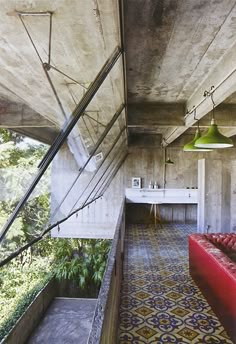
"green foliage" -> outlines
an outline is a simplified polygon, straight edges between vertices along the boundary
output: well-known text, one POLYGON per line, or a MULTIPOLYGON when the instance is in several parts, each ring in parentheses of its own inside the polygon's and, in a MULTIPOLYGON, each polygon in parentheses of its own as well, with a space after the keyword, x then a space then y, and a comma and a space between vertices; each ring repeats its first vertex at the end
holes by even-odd
POLYGON ((0 168, 14 167, 15 166, 20 167, 24 167, 35 166, 35 163, 46 153, 47 147, 43 144, 28 144, 22 147, 22 146, 18 144, 24 142, 24 137, 5 129, 0 129, 0 142, 2 149, 0 149, 1 153, 0 158, 0 168))
POLYGON ((49 219, 49 209, 50 203, 49 194, 43 194, 30 200, 25 206, 21 216, 22 222, 22 229, 26 238, 30 239, 40 233, 48 221, 49 219))
MULTIPOLYGON (((58 280, 68 280, 76 283, 82 290, 89 290, 91 285, 99 287, 102 280, 106 265, 107 256, 110 249, 110 240, 68 239, 52 239, 48 236, 38 243, 24 252, 0 271, 0 339, 5 336, 45 284, 54 274, 58 280)), ((0 165, 1 171, 0 182, 4 187, 8 198, 1 195, 0 208, 0 227, 4 224, 18 202, 21 193, 24 187, 28 187, 29 178, 46 151, 46 147, 42 145, 33 145, 19 146, 24 143, 23 137, 4 129, 0 129, 0 165), (19 180, 15 177, 22 175, 27 185, 19 185, 19 180), (14 189, 14 197, 11 196, 14 189)), ((0 259, 2 259, 38 235, 49 220, 50 198, 47 187, 47 175, 46 182, 42 181, 39 188, 35 190, 34 195, 27 202, 7 234, 1 249, 0 259)))
MULTIPOLYGON (((42 144, 36 144, 32 141, 30 143, 21 136, 5 129, 0 129, 0 167, 1 171, 0 176, 0 182, 3 186, 2 189, 0 205, 0 227, 4 225, 12 212, 23 195, 37 169, 38 162, 41 160, 46 151, 47 147, 42 144)), ((48 190, 49 170, 34 192, 33 196, 27 202, 9 230, 1 248, 0 259, 4 258, 24 244, 36 237, 48 221, 49 217, 49 196, 48 190)))
POLYGON ((68 239, 56 239, 46 238, 33 247, 33 255, 30 249, 24 252, 21 256, 10 263, 0 271, 0 312, 1 316, 0 323, 0 340, 8 333, 33 300, 38 293, 45 285, 54 274, 59 281, 65 279, 76 282, 79 287, 84 290, 90 289, 91 285, 99 287, 102 280, 106 265, 107 256, 112 242, 108 240, 68 239))
MULTIPOLYGON (((51 274, 47 273, 51 270, 50 262, 44 251, 45 241, 39 248, 29 249, 21 254, 18 258, 14 260, 1 270, 0 275, 0 329, 1 337, 4 336, 15 322, 22 314, 37 293, 45 284, 51 274)), ((0 129, 0 182, 2 186, 0 206, 0 226, 3 226, 17 204, 24 191, 28 186, 33 175, 36 171, 38 163, 42 158, 46 151, 47 147, 41 144, 28 143, 22 136, 5 129, 0 129)), ((1 246, 0 259, 4 258, 24 244, 35 237, 49 219, 49 195, 47 192, 47 183, 43 183, 43 187, 35 192, 34 197, 31 198, 15 220, 1 246)))
POLYGON ((107 256, 110 249, 111 242, 107 240, 79 239, 58 239, 57 244, 54 248, 55 265, 54 270, 56 278, 60 280, 66 279, 76 281, 80 288, 83 289, 87 288, 90 284, 94 284, 99 287, 102 280, 106 265, 107 256))
POLYGON ((0 315, 1 313, 0 322, 0 342, 4 336, 8 333, 33 300, 38 293, 52 277, 52 272, 50 272, 50 263, 48 259, 38 257, 30 263, 23 266, 17 261, 13 261, 0 271, 0 315))
POLYGON ((0 144, 2 143, 6 143, 11 141, 15 143, 18 143, 22 141, 23 140, 23 136, 16 133, 7 129, 0 128, 0 144))

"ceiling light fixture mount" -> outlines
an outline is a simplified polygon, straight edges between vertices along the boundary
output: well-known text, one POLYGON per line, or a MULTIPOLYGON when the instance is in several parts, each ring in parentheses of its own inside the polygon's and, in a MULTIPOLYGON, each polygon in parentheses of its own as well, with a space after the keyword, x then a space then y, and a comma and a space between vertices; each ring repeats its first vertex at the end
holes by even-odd
POLYGON ((175 162, 171 160, 170 155, 169 155, 166 160, 166 157, 167 147, 164 147, 164 165, 173 165, 174 163, 175 162))
POLYGON ((211 149, 216 148, 214 149, 221 148, 226 148, 233 147, 233 141, 219 132, 217 124, 216 124, 214 111, 215 107, 215 103, 213 99, 213 94, 215 90, 213 85, 210 90, 211 91, 205 91, 204 93, 204 97, 210 97, 212 102, 213 107, 212 110, 212 118, 211 123, 208 129, 208 132, 204 135, 198 139, 196 141, 194 145, 199 148, 207 148, 211 149))
POLYGON ((165 160, 165 164, 171 165, 175 163, 168 157, 166 161, 165 160))

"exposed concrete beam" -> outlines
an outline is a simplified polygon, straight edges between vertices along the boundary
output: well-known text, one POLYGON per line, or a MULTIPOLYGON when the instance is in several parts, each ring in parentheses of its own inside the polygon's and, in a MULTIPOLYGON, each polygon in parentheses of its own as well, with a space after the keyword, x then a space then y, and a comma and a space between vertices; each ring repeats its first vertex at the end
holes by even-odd
MULTIPOLYGON (((205 100, 203 94, 205 90, 210 90, 214 84, 214 101, 216 106, 222 103, 222 102, 236 91, 236 44, 235 44, 220 61, 217 65, 207 77, 207 78, 203 80, 196 90, 190 97, 187 102, 186 107, 189 110, 193 109, 194 105, 197 109, 197 118, 200 119, 210 112, 212 108, 212 102, 209 96, 205 100)), ((182 128, 176 128, 176 131, 171 128, 169 129, 164 137, 163 136, 164 141, 163 145, 165 146, 172 142, 179 136, 182 134, 191 126, 196 122, 194 119, 194 115, 192 112, 186 119, 185 124, 186 126, 182 128)))
MULTIPOLYGON (((162 134, 163 132, 163 127, 159 126, 155 126, 144 125, 140 126, 128 126, 129 134, 133 135, 132 134, 134 133, 135 135, 136 133, 143 134, 162 134)), ((164 128, 166 128, 165 126, 164 128)))
POLYGON ((129 138, 129 146, 136 147, 161 147, 161 135, 155 134, 156 135, 148 134, 131 134, 129 138))
POLYGON ((165 103, 156 103, 151 104, 147 103, 141 103, 137 104, 128 104, 128 126, 136 127, 149 126, 175 126, 184 125, 184 119, 185 109, 184 104, 174 103, 165 104, 165 103))
MULTIPOLYGON (((213 95, 216 106, 222 103, 222 102, 236 91, 236 43, 228 52, 224 58, 219 62, 214 70, 210 74, 201 84, 197 89, 193 95, 188 100, 186 108, 190 110, 195 106, 197 106, 197 117, 200 118, 204 117, 212 108, 212 102, 209 96, 205 99, 203 95, 205 90, 210 90, 213 85, 215 90, 213 95)), ((186 126, 190 126, 194 121, 193 114, 192 114, 186 118, 186 126)))
POLYGON ((5 128, 21 128, 32 127, 36 128, 47 127, 54 127, 56 130, 55 124, 45 118, 30 108, 26 105, 18 104, 0 104, 0 127, 5 128))
POLYGON ((56 127, 55 124, 45 118, 38 113, 31 109, 28 105, 15 102, 8 102, 2 101, 0 104, 0 128, 5 128, 10 129, 18 133, 36 140, 50 145, 54 141, 60 129, 56 127))
POLYGON ((184 126, 179 127, 171 128, 170 128, 166 130, 166 131, 162 138, 162 146, 165 147, 169 145, 171 143, 186 131, 188 128, 184 126))
MULTIPOLYGON (((150 131, 157 130, 162 127, 176 127, 177 125, 184 128, 184 115, 178 109, 180 104, 171 104, 171 106, 164 103, 162 107, 159 103, 157 106, 153 105, 150 108, 149 105, 145 106, 144 104, 140 105, 131 105, 130 112, 128 118, 129 122, 128 127, 129 128, 140 130, 150 131), (171 114, 171 109, 174 109, 172 113, 171 114), (154 111, 158 108, 158 112, 154 111), (167 115, 164 115, 166 111, 167 115), (168 113, 168 109, 170 110, 168 113)), ((232 127, 236 127, 236 104, 220 104, 215 110, 215 116, 218 126, 227 128, 232 127)), ((201 127, 208 127, 211 119, 211 112, 201 119, 200 124, 201 127)), ((196 122, 191 126, 197 126, 197 122, 193 121, 196 122)))
POLYGON ((18 133, 36 140, 43 143, 51 145, 55 139, 58 133, 52 128, 47 127, 43 128, 25 128, 21 127, 23 128, 17 128, 11 129, 18 133))
MULTIPOLYGON (((215 118, 217 123, 219 127, 225 128, 236 127, 236 104, 219 104, 215 109, 215 118)), ((205 117, 200 120, 200 126, 203 127, 208 127, 211 120, 212 115, 212 111, 205 116, 205 117)), ((194 121, 194 125, 196 125, 197 124, 195 120, 194 121)), ((198 114, 197 113, 196 118, 198 118, 198 114)), ((186 121, 187 123, 187 119, 186 117, 186 121)))

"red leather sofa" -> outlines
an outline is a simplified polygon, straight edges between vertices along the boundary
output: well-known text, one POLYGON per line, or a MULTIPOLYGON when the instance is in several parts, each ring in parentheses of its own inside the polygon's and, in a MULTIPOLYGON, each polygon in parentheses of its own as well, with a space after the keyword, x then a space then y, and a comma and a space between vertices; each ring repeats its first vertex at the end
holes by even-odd
POLYGON ((232 233, 214 233, 212 234, 193 234, 189 236, 189 262, 190 274, 211 306, 213 310, 220 320, 222 324, 233 341, 236 343, 236 234, 232 233))

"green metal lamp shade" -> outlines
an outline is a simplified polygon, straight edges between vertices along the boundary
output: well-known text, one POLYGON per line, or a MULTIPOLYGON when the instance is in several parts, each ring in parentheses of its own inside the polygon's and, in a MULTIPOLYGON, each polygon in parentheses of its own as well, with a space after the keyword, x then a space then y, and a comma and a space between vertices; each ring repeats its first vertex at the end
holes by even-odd
POLYGON ((183 150, 183 151, 188 152, 195 152, 200 151, 198 152, 208 151, 212 151, 212 149, 206 148, 200 148, 195 146, 195 142, 199 139, 201 138, 201 134, 199 129, 197 129, 195 135, 194 139, 190 142, 184 145, 183 150))
POLYGON ((203 136, 196 140, 195 145, 196 147, 201 148, 225 148, 232 147, 233 145, 233 141, 229 138, 225 136, 220 133, 216 124, 215 123, 214 119, 212 119, 211 124, 206 135, 203 136))

